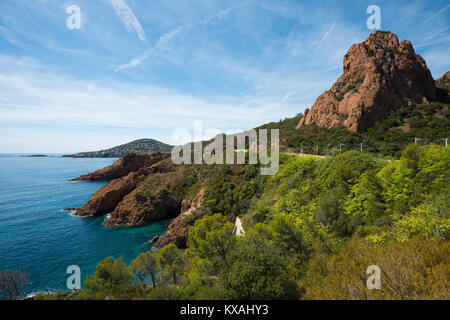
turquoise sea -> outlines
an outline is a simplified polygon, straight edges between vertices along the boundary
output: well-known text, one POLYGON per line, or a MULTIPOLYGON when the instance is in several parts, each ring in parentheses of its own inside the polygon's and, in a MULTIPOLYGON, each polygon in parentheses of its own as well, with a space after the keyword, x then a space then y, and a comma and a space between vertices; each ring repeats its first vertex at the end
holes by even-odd
POLYGON ((42 291, 52 291, 66 288, 67 275, 66 270, 69 265, 77 265, 81 268, 82 280, 95 271, 96 264, 108 256, 123 257, 127 264, 140 253, 151 248, 145 244, 155 235, 163 235, 170 221, 165 221, 138 228, 122 227, 108 228, 101 225, 105 217, 79 218, 61 210, 67 207, 78 207, 87 202, 90 196, 107 182, 68 182, 68 180, 111 164, 115 159, 83 159, 63 158, 57 155, 38 158, 25 157, 15 154, 0 154, 0 270, 13 269, 28 273, 29 283, 26 294, 31 294, 42 291))

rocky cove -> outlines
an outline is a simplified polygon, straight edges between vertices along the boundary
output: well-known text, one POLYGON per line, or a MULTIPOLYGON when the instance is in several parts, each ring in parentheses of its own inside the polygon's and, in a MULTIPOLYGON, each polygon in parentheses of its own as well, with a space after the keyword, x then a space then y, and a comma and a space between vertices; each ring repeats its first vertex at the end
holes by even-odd
POLYGON ((153 222, 170 219, 174 219, 170 224, 166 233, 154 240, 153 247, 160 248, 172 241, 180 248, 185 248, 190 223, 186 216, 195 214, 199 214, 203 198, 204 189, 200 188, 196 191, 188 190, 194 184, 198 184, 194 180, 195 170, 186 166, 176 166, 172 164, 169 153, 155 152, 144 154, 139 154, 130 153, 107 167, 71 180, 78 181, 112 180, 94 193, 86 204, 79 208, 67 208, 66 210, 75 211, 75 215, 80 217, 108 215, 103 224, 107 226, 142 226, 153 222))

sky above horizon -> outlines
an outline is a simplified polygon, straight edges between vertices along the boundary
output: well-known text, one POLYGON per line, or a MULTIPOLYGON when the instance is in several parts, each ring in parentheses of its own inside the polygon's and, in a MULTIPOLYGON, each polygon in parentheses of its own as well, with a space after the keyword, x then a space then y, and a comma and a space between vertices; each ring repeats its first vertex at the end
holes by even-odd
POLYGON ((214 129, 224 132, 240 131, 295 115, 313 104, 318 95, 329 88, 342 73, 343 56, 352 44, 362 42, 374 31, 367 28, 366 21, 370 14, 366 13, 368 5, 378 5, 381 10, 381 29, 396 33, 400 41, 406 39, 411 41, 417 53, 423 56, 435 79, 450 69, 450 1, 360 1, 224 0, 220 1, 180 0, 141 1, 137 0, 0 0, 0 153, 66 153, 104 149, 142 138, 151 138, 172 144, 171 135, 177 129, 193 130, 195 121, 202 121, 204 131, 214 129), (81 9, 81 29, 68 29, 66 22, 70 15, 65 11, 72 4, 81 9))

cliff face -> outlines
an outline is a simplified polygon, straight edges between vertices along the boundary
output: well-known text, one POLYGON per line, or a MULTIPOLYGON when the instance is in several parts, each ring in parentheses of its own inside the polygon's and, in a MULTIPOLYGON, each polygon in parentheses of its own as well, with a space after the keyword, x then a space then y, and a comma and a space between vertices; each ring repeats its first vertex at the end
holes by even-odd
POLYGON ((152 153, 138 155, 134 153, 128 153, 122 158, 116 161, 111 165, 96 171, 79 177, 69 181, 82 181, 105 180, 110 180, 119 178, 123 177, 127 175, 131 172, 135 172, 142 168, 146 166, 150 166, 170 156, 171 155, 167 153, 155 152, 150 152, 152 153))
POLYGON ((411 43, 406 40, 399 43, 397 36, 391 32, 378 31, 371 34, 364 42, 352 45, 345 57, 343 63, 343 75, 333 84, 332 88, 319 96, 311 108, 306 110, 297 127, 314 124, 326 128, 341 125, 355 132, 364 132, 377 121, 383 120, 389 110, 405 106, 426 103, 435 99, 436 91, 435 83, 429 70, 423 58, 415 52, 411 43))
POLYGON ((89 200, 84 206, 76 210, 75 215, 82 216, 93 216, 101 214, 105 214, 113 211, 126 195, 136 188, 138 180, 139 173, 135 173, 131 172, 127 176, 113 180, 99 189, 89 200))
POLYGON ((182 199, 176 192, 170 192, 170 181, 174 180, 178 173, 177 171, 166 172, 157 170, 157 177, 158 183, 154 185, 152 189, 148 189, 145 184, 141 185, 125 196, 121 202, 116 205, 109 218, 103 223, 108 226, 119 225, 144 225, 155 221, 177 217, 180 214, 182 199))
MULTIPOLYGON (((138 206, 133 207, 129 196, 138 187, 138 183, 148 174, 161 173, 167 172, 173 170, 170 159, 166 159, 165 161, 161 160, 148 166, 143 166, 137 171, 128 173, 125 177, 114 179, 110 182, 102 187, 95 193, 91 197, 87 203, 82 207, 77 209, 75 214, 79 216, 92 216, 114 212, 116 212, 116 208, 123 202, 127 203, 118 208, 129 208, 128 212, 129 216, 138 215, 138 206)), ((121 219, 116 223, 110 222, 109 225, 120 224, 142 224, 135 219, 121 219)), ((153 154, 150 163, 161 157, 168 158, 163 154, 153 154)), ((130 163, 124 158, 117 161, 122 164, 130 163)), ((134 158, 142 159, 142 156, 128 155, 128 158, 134 158)), ((131 168, 125 165, 115 173, 123 172, 124 168, 131 168)), ((120 214, 122 211, 118 210, 116 214, 120 214)), ((106 171, 111 170, 106 167, 106 171)))
POLYGON ((185 248, 187 245, 188 236, 189 232, 189 227, 193 224, 189 221, 188 216, 193 215, 200 219, 203 215, 201 208, 203 204, 203 196, 206 189, 201 189, 194 200, 183 200, 181 206, 181 213, 169 224, 167 232, 163 236, 159 237, 153 245, 155 248, 159 249, 170 243, 174 243, 177 247, 181 248, 185 248))

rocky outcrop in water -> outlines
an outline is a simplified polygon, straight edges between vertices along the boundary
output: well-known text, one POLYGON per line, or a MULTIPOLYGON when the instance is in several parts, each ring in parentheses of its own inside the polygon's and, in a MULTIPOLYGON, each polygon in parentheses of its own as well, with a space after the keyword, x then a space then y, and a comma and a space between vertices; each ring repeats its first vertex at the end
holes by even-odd
MULTIPOLYGON (((105 224, 110 225, 124 224, 135 225, 143 224, 145 222, 154 221, 155 219, 148 220, 149 216, 137 218, 138 216, 145 215, 146 211, 143 211, 141 207, 136 205, 134 196, 137 191, 138 183, 142 181, 149 174, 172 172, 173 168, 170 159, 165 159, 148 166, 144 166, 137 171, 128 173, 126 176, 113 180, 105 185, 92 195, 88 202, 82 207, 76 210, 76 215, 81 216, 93 216, 102 214, 111 213, 111 220, 105 224)), ((153 206, 160 208, 155 202, 153 206)), ((162 158, 167 158, 163 153, 162 158)), ((165 215, 158 215, 161 217, 165 215)))
POLYGON ((99 189, 89 200, 84 206, 76 210, 75 216, 92 216, 109 213, 115 209, 125 196, 135 189, 138 181, 139 173, 131 172, 127 176, 113 180, 99 189))
POLYGON ((135 190, 127 195, 117 205, 112 212, 109 218, 103 223, 107 226, 122 225, 130 225, 135 226, 144 225, 153 222, 176 217, 180 214, 181 204, 181 200, 174 195, 163 193, 161 193, 150 201, 143 203, 139 200, 139 190, 135 190))
POLYGON ((123 177, 127 175, 131 172, 135 172, 144 167, 152 165, 164 159, 168 158, 171 154, 159 152, 152 152, 147 154, 142 154, 128 153, 122 158, 116 161, 111 165, 91 173, 86 174, 74 179, 69 180, 72 181, 83 181, 106 180, 110 180, 119 178, 123 177))
MULTIPOLYGON (((169 157, 150 165, 141 167, 138 171, 129 173, 123 177, 114 179, 96 192, 82 208, 70 208, 76 211, 75 215, 82 216, 94 216, 104 214, 110 214, 103 224, 107 226, 117 226, 122 225, 139 226, 157 221, 174 218, 164 235, 153 240, 154 248, 160 248, 171 242, 181 248, 186 246, 189 228, 195 219, 199 218, 205 213, 202 209, 204 189, 198 191, 190 197, 186 198, 186 186, 196 182, 195 171, 192 167, 174 165, 169 157)), ((121 168, 127 168, 126 164, 130 160, 122 159, 117 162, 121 168)), ((111 170, 106 168, 98 172, 107 172, 111 170)), ((128 155, 127 158, 136 158, 136 155, 128 155)))

